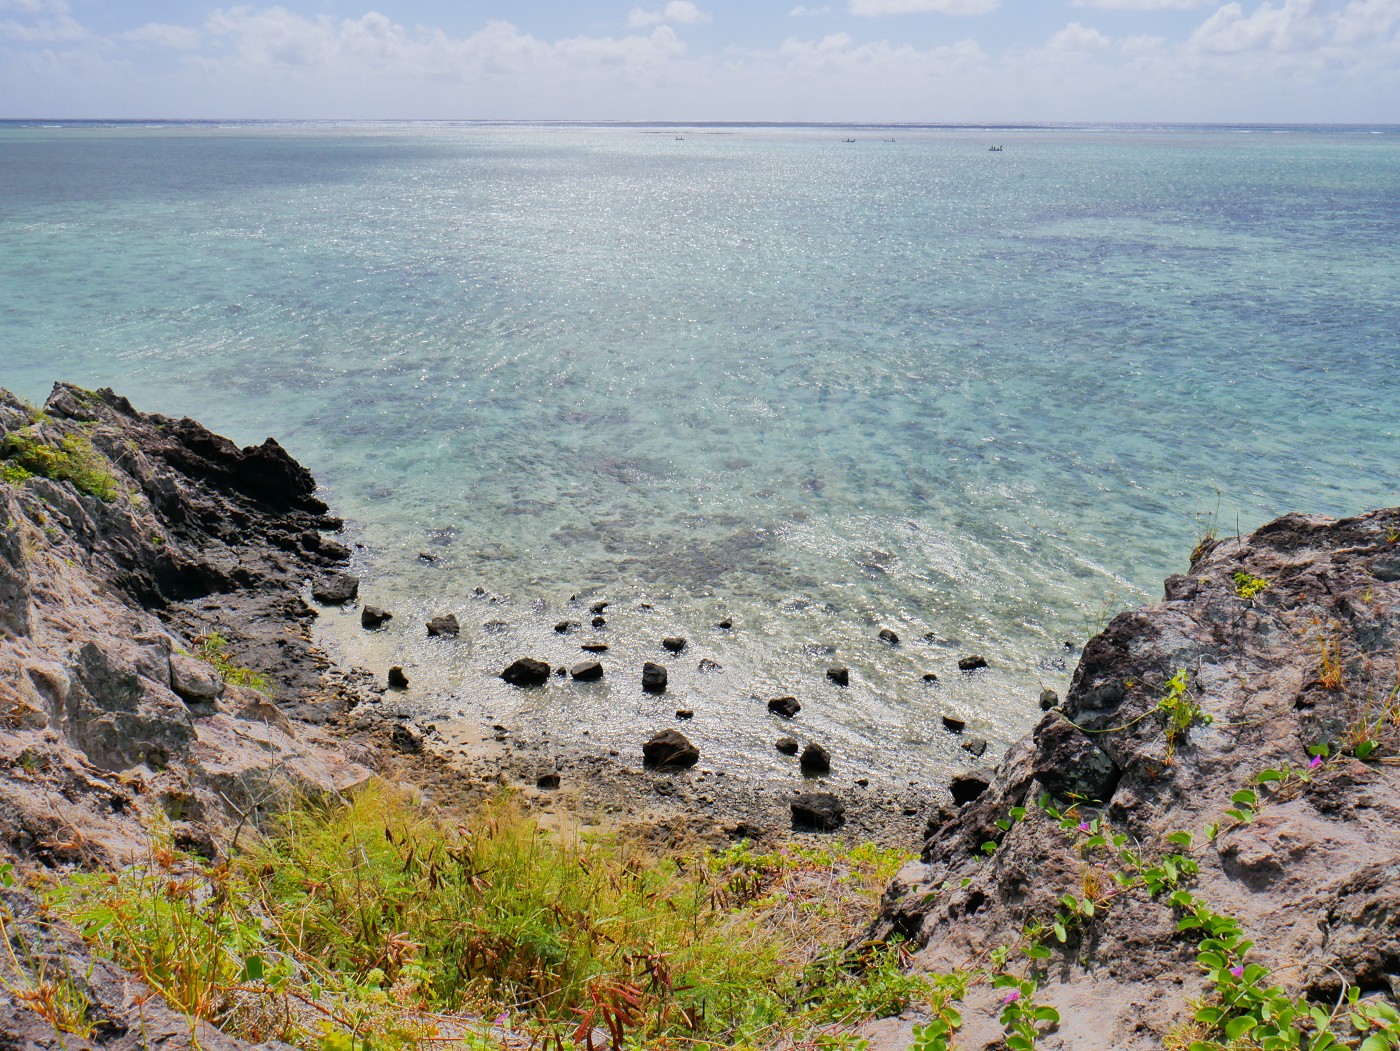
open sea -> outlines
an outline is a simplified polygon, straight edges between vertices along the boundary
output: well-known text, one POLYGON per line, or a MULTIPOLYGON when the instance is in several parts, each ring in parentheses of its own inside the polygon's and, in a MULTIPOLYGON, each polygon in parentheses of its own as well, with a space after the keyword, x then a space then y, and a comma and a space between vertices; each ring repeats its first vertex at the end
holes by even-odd
POLYGON ((1342 516, 1400 501, 1400 127, 1000 127, 986 128, 395 124, 133 124, 0 122, 0 384, 39 401, 55 379, 115 388, 144 410, 192 416, 246 444, 274 435, 316 474, 356 543, 363 598, 396 613, 386 632, 362 633, 356 611, 322 611, 325 645, 377 671, 402 663, 413 684, 402 704, 587 739, 634 754, 638 739, 686 707, 706 765, 782 776, 772 738, 794 729, 829 745, 841 772, 948 770, 967 761, 938 718, 955 710, 997 750, 1032 725, 1042 687, 1064 691, 1080 645, 1114 610, 1153 601, 1211 522, 1225 535, 1294 509, 1342 516), (571 663, 591 634, 610 643, 605 681, 520 692, 495 677, 515 655, 571 663), (660 700, 639 690, 642 660, 667 663, 672 686, 660 700), (453 610, 465 626, 456 643, 424 638, 427 617, 453 610), (800 720, 779 727, 762 702, 783 693, 802 700, 800 720), (824 679, 836 662, 852 669, 846 690, 824 679), (960 674, 956 659, 975 652, 991 666, 960 674), (691 640, 678 657, 658 645, 673 633, 691 640), (613 602, 597 632, 586 606, 613 602))

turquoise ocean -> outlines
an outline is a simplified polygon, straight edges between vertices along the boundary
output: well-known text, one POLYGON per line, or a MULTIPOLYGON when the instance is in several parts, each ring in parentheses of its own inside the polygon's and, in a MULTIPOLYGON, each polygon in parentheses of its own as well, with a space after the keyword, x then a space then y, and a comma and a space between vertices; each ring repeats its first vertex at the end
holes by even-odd
POLYGON ((945 770, 966 761, 938 717, 955 710, 997 749, 1032 724, 1041 688, 1065 689, 1080 646, 1113 610, 1152 602, 1210 524, 1226 535, 1294 509, 1340 516, 1400 502, 1400 128, 1318 127, 817 127, 417 124, 60 124, 0 123, 0 384, 40 401, 54 379, 115 388, 145 410, 192 416, 246 444, 274 435, 316 474, 356 544, 363 598, 396 612, 386 632, 362 633, 355 611, 322 611, 325 645, 378 672, 402 663, 414 684, 401 703, 625 749, 687 707, 707 764, 781 775, 790 763, 770 747, 780 730, 826 742, 841 773, 945 770), (580 634, 609 642, 604 683, 519 692, 494 677, 512 656, 577 661, 580 634), (672 687, 660 700, 639 690, 640 662, 665 659, 672 687), (457 643, 428 642, 422 622, 452 610, 465 626, 457 643), (762 702, 783 693, 802 700, 799 722, 779 727, 762 702), (611 600, 605 628, 587 629, 589 602, 611 600), (825 682, 833 663, 851 667, 848 689, 825 682), (975 652, 991 667, 963 675, 955 661, 975 652), (691 640, 675 658, 658 646, 671 633, 691 640), (559 636, 552 625, 571 618, 586 629, 559 636))

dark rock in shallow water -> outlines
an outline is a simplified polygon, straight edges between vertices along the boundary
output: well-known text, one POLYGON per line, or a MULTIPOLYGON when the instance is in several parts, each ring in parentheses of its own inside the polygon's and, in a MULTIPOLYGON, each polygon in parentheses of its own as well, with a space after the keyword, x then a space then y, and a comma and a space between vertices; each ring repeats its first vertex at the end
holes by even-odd
POLYGON ((843 666, 836 666, 827 669, 826 674, 827 679, 840 686, 848 686, 850 677, 849 669, 843 666))
POLYGON ((700 755, 699 749, 677 730, 667 729, 659 732, 644 744, 642 749, 646 765, 656 767, 690 767, 697 763, 700 755))
POLYGON ((598 614, 602 614, 611 603, 607 601, 599 601, 590 605, 589 612, 596 615, 598 614))
POLYGON ((592 618, 591 622, 591 626, 595 628, 599 628, 606 625, 606 619, 600 615, 592 618))
POLYGON ((982 758, 988 747, 988 743, 986 739, 978 737, 974 737, 961 742, 961 747, 975 758, 982 758))
POLYGON ((341 605, 354 600, 358 594, 359 580, 352 575, 344 573, 335 573, 321 579, 313 584, 312 593, 314 600, 324 605, 341 605))
POLYGON ((564 678, 568 674, 568 670, 564 666, 560 666, 554 669, 554 674, 558 677, 564 678))
POLYGON ((563 635, 573 629, 581 626, 577 621, 565 620, 554 624, 554 631, 563 635))
POLYGON ((666 668, 652 662, 645 662, 642 671, 642 688, 649 692, 662 692, 667 688, 668 676, 666 668))
POLYGON ((387 683, 390 689, 406 689, 410 685, 402 666, 392 666, 387 673, 387 683))
POLYGON ((900 641, 899 635, 891 629, 881 629, 878 636, 880 640, 885 642, 890 645, 898 645, 900 641))
POLYGON ((781 737, 775 743, 776 750, 782 754, 790 756, 797 754, 800 746, 798 741, 791 737, 781 737))
POLYGON ((828 773, 831 768, 831 757, 827 749, 812 741, 803 749, 799 761, 802 771, 810 773, 828 773))
POLYGON ((767 710, 788 719, 795 717, 801 709, 801 704, 793 697, 771 698, 767 703, 767 710))
POLYGON ((549 677, 551 667, 545 662, 531 658, 519 658, 500 673, 500 678, 513 685, 521 687, 531 687, 543 685, 549 677))
POLYGON ((667 651, 674 653, 678 653, 685 649, 687 641, 684 637, 676 636, 663 638, 662 645, 667 651))
POLYGON ((580 644, 580 649, 587 652, 599 653, 608 651, 609 644, 596 640, 590 640, 580 644))
POLYGON ((946 714, 941 717, 941 723, 944 729, 954 733, 961 733, 966 727, 966 720, 956 715, 946 714))
POLYGON ((1039 707, 1041 711, 1048 711, 1057 706, 1059 702, 1058 694, 1052 689, 1047 689, 1042 690, 1039 700, 1039 707))
POLYGON ((428 552, 419 552, 416 557, 421 561, 428 564, 434 564, 437 560, 438 557, 428 552))
POLYGON ((675 714, 678 719, 689 720, 694 717, 694 711, 689 709, 677 709, 675 714))
POLYGON ((923 673, 922 677, 922 681, 927 684, 936 684, 939 680, 938 675, 933 671, 923 673))
POLYGON ((985 770, 978 770, 964 773, 953 778, 949 786, 954 802, 957 806, 962 806, 979 798, 989 788, 991 781, 991 774, 985 770))
POLYGON ((453 613, 432 618, 427 624, 427 632, 429 637, 437 637, 441 636, 456 637, 460 634, 460 624, 453 613))
POLYGON ((393 614, 382 608, 372 605, 366 605, 362 608, 361 617, 361 623, 363 628, 371 630, 378 628, 392 618, 393 614))
POLYGON ((723 666, 716 661, 709 658, 702 658, 697 666, 697 670, 704 673, 718 672, 723 671, 723 666))
POLYGON ((817 792, 798 795, 791 803, 792 827, 796 830, 834 831, 842 826, 845 820, 845 807, 841 800, 831 793, 817 792))
POLYGON ((958 664, 959 669, 963 671, 972 671, 988 667, 988 662, 982 655, 970 655, 959 659, 958 664))
POLYGON ((732 620, 726 618, 717 623, 716 627, 723 630, 730 630, 733 626, 732 620))
POLYGON ((595 681, 604 677, 604 669, 601 663, 595 660, 577 663, 568 670, 573 679, 580 681, 595 681))
POLYGON ((408 726, 400 724, 395 726, 391 732, 391 742, 394 748, 405 753, 414 754, 421 753, 423 746, 421 737, 408 726))

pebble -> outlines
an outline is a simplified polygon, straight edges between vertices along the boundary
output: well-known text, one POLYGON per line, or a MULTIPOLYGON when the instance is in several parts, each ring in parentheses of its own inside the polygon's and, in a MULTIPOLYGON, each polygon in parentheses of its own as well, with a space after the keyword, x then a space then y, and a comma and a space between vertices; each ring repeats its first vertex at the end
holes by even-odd
POLYGON ((793 697, 771 698, 767 703, 768 711, 788 719, 794 718, 801 709, 801 704, 793 697))
POLYGON ((390 689, 404 689, 408 688, 409 682, 401 666, 394 666, 389 669, 387 676, 387 682, 390 689))
POLYGON ((840 686, 848 686, 850 676, 849 669, 843 666, 836 666, 826 669, 826 675, 827 679, 840 686))

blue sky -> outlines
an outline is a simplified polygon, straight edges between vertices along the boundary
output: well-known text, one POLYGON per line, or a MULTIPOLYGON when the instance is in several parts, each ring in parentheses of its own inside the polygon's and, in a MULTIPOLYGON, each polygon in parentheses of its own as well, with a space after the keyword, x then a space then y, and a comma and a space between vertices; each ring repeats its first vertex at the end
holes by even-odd
POLYGON ((906 0, 644 0, 640 2, 317 0, 222 5, 158 0, 0 0, 0 117, 252 117, 698 120, 1400 122, 1400 0, 906 0))

